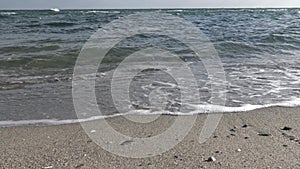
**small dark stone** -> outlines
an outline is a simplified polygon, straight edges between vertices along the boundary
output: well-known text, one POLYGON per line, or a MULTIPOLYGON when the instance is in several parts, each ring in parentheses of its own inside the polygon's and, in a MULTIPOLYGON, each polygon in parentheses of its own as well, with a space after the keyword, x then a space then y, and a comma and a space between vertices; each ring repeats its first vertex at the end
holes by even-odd
POLYGON ((213 162, 217 160, 212 156, 207 159, 208 162, 213 162))
POLYGON ((213 136, 213 138, 217 138, 219 136, 214 135, 216 136, 213 136))
POLYGON ((281 130, 288 131, 293 129, 290 127, 284 126, 286 127, 281 128, 281 130))
POLYGON ((176 155, 173 156, 175 157, 173 158, 178 159, 178 156, 176 155))
POLYGON ((57 78, 54 78, 55 83, 56 82, 60 81, 60 79, 56 77, 57 78))
POLYGON ((236 130, 234 129, 230 129, 231 132, 236 132, 236 130))
POLYGON ((296 140, 296 137, 292 136, 289 136, 289 139, 292 140, 296 140))
POLYGON ((76 168, 80 168, 84 166, 84 164, 79 164, 74 167, 76 168))
POLYGON ((232 136, 236 136, 236 134, 232 134, 234 133, 230 134, 232 136))
POLYGON ((215 153, 220 153, 220 151, 215 151, 215 153))
POLYGON ((250 137, 244 137, 244 139, 248 139, 250 137))
POLYGON ((125 145, 129 144, 133 142, 133 140, 127 140, 123 142, 119 145, 125 145))
POLYGON ((258 133, 259 136, 271 136, 271 134, 267 133, 258 133))
POLYGON ((247 128, 249 126, 246 124, 241 127, 243 128, 247 128))
POLYGON ((283 145, 283 147, 288 147, 288 145, 283 145))

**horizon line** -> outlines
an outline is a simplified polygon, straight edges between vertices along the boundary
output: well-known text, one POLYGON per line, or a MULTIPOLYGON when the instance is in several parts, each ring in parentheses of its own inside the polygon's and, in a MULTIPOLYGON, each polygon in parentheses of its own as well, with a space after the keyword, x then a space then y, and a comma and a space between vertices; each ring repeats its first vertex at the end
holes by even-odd
POLYGON ((156 10, 163 9, 300 9, 300 5, 299 7, 292 7, 288 6, 286 7, 158 7, 142 8, 135 7, 137 8, 61 8, 57 7, 47 8, 0 8, 0 10, 49 10, 53 8, 57 8, 61 10, 94 10, 92 9, 99 10, 145 10, 150 9, 148 10, 155 9, 153 10, 158 9, 156 10))

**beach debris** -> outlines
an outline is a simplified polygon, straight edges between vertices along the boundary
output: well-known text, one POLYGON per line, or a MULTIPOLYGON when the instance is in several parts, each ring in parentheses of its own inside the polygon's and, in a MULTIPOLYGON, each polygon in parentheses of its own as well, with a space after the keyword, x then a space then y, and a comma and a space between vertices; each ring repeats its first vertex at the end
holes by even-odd
POLYGON ((249 125, 245 124, 241 127, 243 128, 247 128, 248 126, 249 125))
POLYGON ((241 149, 237 149, 238 153, 239 152, 243 151, 241 149))
POLYGON ((287 137, 291 140, 296 140, 296 137, 294 136, 289 136, 287 137))
POLYGON ((215 162, 216 160, 216 158, 212 156, 208 158, 207 161, 210 162, 215 162))
POLYGON ((231 132, 236 132, 236 130, 234 129, 230 129, 231 132))
POLYGON ((56 78, 55 76, 54 81, 57 82, 61 81, 57 76, 56 78))
POLYGON ((44 169, 52 169, 54 167, 52 166, 49 166, 45 167, 41 167, 44 169))
POLYGON ((267 133, 258 133, 259 136, 263 136, 268 137, 266 136, 271 136, 271 134, 267 133))
POLYGON ((119 144, 121 145, 125 145, 129 144, 133 142, 133 140, 127 140, 119 144))
POLYGON ((295 136, 289 135, 285 133, 282 133, 283 136, 287 138, 291 141, 293 141, 300 144, 300 139, 296 138, 295 136))
POLYGON ((75 168, 80 168, 84 166, 85 165, 81 163, 81 164, 76 165, 75 168))
POLYGON ((95 130, 91 130, 90 133, 95 133, 97 131, 95 130))
POLYGON ((290 127, 284 126, 286 127, 281 128, 281 130, 288 131, 293 129, 290 127))

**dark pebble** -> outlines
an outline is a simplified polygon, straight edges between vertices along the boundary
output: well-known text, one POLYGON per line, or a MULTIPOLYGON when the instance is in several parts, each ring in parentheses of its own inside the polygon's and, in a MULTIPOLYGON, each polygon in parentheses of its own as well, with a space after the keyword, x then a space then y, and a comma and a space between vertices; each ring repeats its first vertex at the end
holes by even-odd
POLYGON ((80 168, 84 166, 84 164, 79 164, 74 167, 76 168, 80 168))
POLYGON ((286 127, 281 128, 281 130, 288 131, 293 129, 290 127, 284 126, 286 127))
POLYGON ((258 133, 259 136, 271 136, 271 134, 267 133, 258 133))
POLYGON ((289 139, 292 140, 296 140, 296 137, 292 136, 289 136, 289 139))
POLYGON ((246 124, 241 127, 243 128, 247 128, 249 126, 246 124))
POLYGON ((123 142, 119 145, 125 145, 129 144, 133 142, 133 140, 127 140, 123 142))
POLYGON ((207 160, 208 162, 212 162, 217 160, 213 157, 209 157, 207 160))

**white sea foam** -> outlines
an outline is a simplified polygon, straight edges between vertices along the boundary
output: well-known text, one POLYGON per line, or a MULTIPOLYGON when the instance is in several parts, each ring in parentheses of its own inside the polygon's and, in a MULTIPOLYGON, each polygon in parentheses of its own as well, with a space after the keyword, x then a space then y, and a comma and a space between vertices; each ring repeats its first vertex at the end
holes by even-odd
POLYGON ((185 10, 180 9, 176 9, 178 10, 168 10, 168 12, 183 12, 185 10))
POLYGON ((0 12, 0 15, 16 15, 18 13, 14 12, 0 12))
POLYGON ((11 121, 0 121, 0 127, 18 126, 35 125, 53 125, 70 124, 82 122, 88 122, 90 121, 103 119, 121 116, 128 115, 163 115, 161 114, 168 115, 194 115, 198 114, 221 113, 227 113, 242 112, 251 111, 257 109, 273 107, 277 106, 282 107, 299 107, 300 105, 300 98, 296 98, 292 100, 279 103, 270 104, 264 105, 254 105, 246 104, 240 107, 230 107, 215 105, 188 105, 195 108, 195 110, 188 113, 175 112, 165 111, 156 111, 152 112, 151 110, 133 110, 129 112, 124 114, 120 114, 95 116, 84 119, 69 119, 65 120, 49 119, 29 120, 11 121))
POLYGON ((93 10, 89 11, 82 11, 80 12, 88 14, 92 13, 96 13, 111 14, 117 14, 121 12, 119 11, 114 11, 104 10, 106 11, 100 10, 102 11, 96 10, 93 10))

